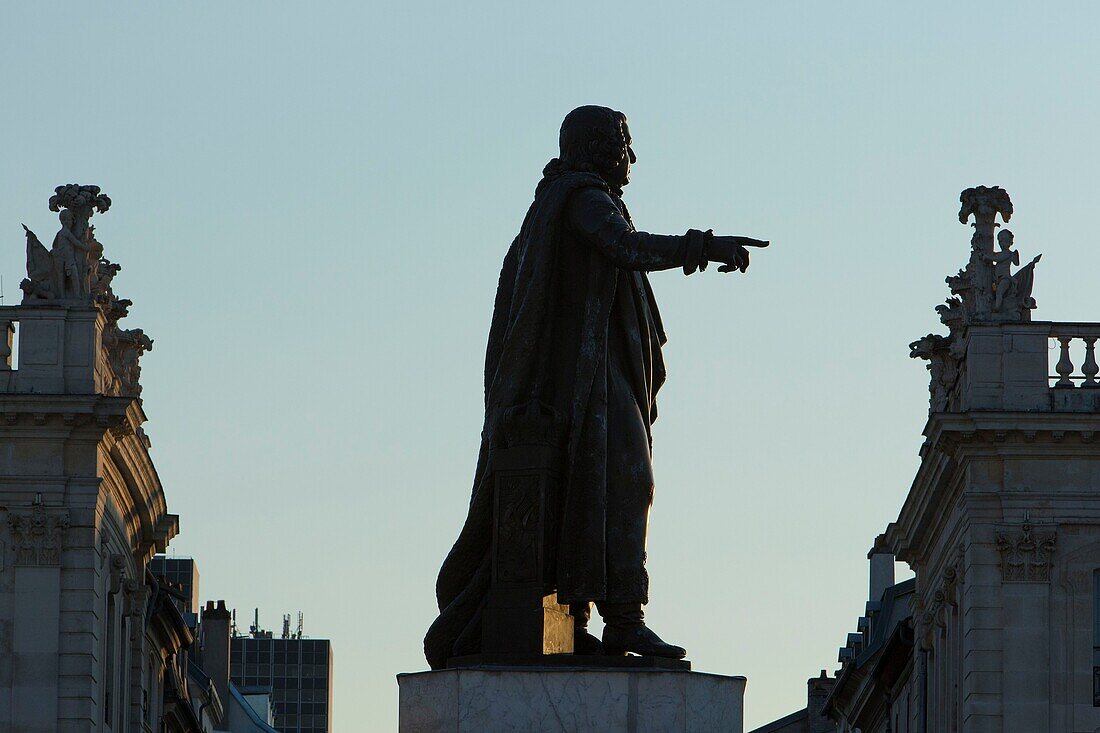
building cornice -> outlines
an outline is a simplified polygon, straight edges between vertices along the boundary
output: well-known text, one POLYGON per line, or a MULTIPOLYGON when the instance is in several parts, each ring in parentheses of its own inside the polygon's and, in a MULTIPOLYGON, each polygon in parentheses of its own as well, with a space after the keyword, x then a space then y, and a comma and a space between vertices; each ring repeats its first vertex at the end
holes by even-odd
POLYGON ((1056 459, 1092 456, 1100 458, 1100 413, 971 411, 964 413, 935 413, 929 419, 924 430, 925 440, 920 452, 922 460, 899 516, 886 532, 887 542, 898 559, 913 564, 927 559, 928 543, 947 520, 950 507, 954 506, 962 489, 960 470, 969 460, 985 458, 1031 458, 1056 459))

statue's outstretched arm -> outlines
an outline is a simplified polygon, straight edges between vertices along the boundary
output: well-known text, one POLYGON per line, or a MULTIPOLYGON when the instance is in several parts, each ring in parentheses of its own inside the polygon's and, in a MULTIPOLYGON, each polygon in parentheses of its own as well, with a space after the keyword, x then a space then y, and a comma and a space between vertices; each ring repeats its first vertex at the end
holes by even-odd
POLYGON ((574 230, 621 269, 647 271, 665 270, 683 266, 687 244, 685 236, 656 235, 634 230, 607 193, 597 188, 588 188, 574 193, 567 207, 567 219, 574 230))
POLYGON ((634 230, 607 193, 597 188, 589 188, 576 192, 571 198, 567 208, 567 217, 571 226, 587 241, 598 249, 618 267, 629 270, 656 271, 682 267, 687 275, 705 268, 708 261, 722 263, 721 272, 745 271, 750 263, 747 247, 767 247, 769 242, 746 237, 728 236, 715 236, 694 230, 685 235, 658 235, 634 230))

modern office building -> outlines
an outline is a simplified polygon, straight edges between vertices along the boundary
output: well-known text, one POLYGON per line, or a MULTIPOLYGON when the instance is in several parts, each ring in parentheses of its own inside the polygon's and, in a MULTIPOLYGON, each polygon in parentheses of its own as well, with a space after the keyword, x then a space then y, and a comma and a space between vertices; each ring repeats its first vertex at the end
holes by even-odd
POLYGON ((200 607, 198 595, 199 589, 199 574, 195 560, 188 557, 168 557, 164 555, 155 555, 150 563, 150 570, 156 576, 181 591, 185 599, 184 613, 196 613, 200 607))
POLYGON ((235 635, 230 642, 230 677, 237 688, 246 689, 269 687, 275 712, 275 727, 282 733, 330 733, 332 704, 332 651, 330 640, 302 638, 300 631, 290 634, 289 623, 284 623, 283 638, 273 638, 272 633, 253 626, 249 635, 235 635))
POLYGON ((203 607, 199 602, 199 573, 195 559, 155 555, 149 563, 150 572, 157 586, 175 607, 196 643, 178 653, 174 662, 180 673, 180 683, 172 698, 174 704, 171 710, 177 717, 189 719, 191 726, 168 727, 167 730, 201 731, 207 733, 275 733, 270 687, 240 688, 231 682, 229 674, 229 652, 233 626, 231 614, 223 601, 208 601, 203 607))

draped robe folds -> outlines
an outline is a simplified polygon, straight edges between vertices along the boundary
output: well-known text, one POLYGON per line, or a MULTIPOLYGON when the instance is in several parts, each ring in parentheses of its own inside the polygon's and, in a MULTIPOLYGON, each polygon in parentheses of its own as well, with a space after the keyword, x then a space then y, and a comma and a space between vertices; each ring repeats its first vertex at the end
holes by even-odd
MULTIPOLYGON (((687 237, 654 235, 635 231, 623 203, 602 178, 590 173, 568 172, 543 177, 519 233, 507 252, 499 279, 485 362, 485 419, 468 516, 459 537, 444 562, 435 587, 440 614, 425 636, 425 654, 432 669, 445 666, 447 658, 479 651, 481 613, 491 579, 492 469, 489 459, 505 410, 535 399, 555 407, 568 424, 557 572, 558 601, 564 603, 609 599, 608 527, 608 455, 619 447, 608 427, 609 373, 624 376, 644 426, 645 446, 630 446, 649 469, 649 427, 656 414, 653 399, 665 376, 659 348, 666 341, 645 272, 684 265, 687 237)), ((639 561, 640 576, 629 580, 620 600, 645 601, 646 581, 639 561)))

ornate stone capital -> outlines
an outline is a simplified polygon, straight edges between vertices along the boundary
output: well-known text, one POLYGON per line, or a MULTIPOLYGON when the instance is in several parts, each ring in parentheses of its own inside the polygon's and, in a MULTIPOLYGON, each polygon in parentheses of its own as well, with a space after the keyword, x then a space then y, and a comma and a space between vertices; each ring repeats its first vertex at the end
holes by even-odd
POLYGON ((963 190, 960 196, 959 222, 965 225, 972 214, 978 222, 992 221, 999 212, 1005 222, 1009 221, 1013 212, 1013 207, 1008 192, 998 186, 989 187, 983 186, 977 186, 963 190))
POLYGON ((55 194, 49 198, 49 211, 57 212, 64 208, 70 209, 85 217, 90 217, 93 210, 100 212, 107 212, 112 202, 107 195, 101 193, 99 186, 89 185, 67 184, 55 188, 55 194))
POLYGON ((1032 524, 1026 514, 1023 523, 1017 527, 1003 526, 996 534, 997 548, 1001 555, 1002 582, 1039 582, 1048 583, 1050 579, 1056 540, 1056 529, 1054 525, 1047 525, 1039 530, 1032 524))
POLYGON ((36 505, 29 511, 9 510, 8 521, 15 543, 15 565, 44 566, 59 565, 63 541, 63 533, 70 525, 68 509, 48 509, 41 505, 36 505))

